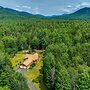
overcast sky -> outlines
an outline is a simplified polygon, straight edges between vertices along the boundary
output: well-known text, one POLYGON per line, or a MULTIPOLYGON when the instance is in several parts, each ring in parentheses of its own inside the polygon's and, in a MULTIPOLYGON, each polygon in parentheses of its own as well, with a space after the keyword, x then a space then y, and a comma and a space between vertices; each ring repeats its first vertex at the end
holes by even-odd
POLYGON ((37 14, 48 15, 59 15, 69 13, 71 13, 81 8, 86 7, 90 7, 90 0, 0 0, 0 4, 1 6, 10 8, 21 11, 25 11, 33 14, 37 14))

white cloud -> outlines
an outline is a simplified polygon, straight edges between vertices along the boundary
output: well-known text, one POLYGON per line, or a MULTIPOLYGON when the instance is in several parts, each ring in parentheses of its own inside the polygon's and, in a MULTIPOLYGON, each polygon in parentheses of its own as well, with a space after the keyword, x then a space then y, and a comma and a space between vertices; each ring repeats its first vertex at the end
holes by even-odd
POLYGON ((90 7, 90 3, 86 2, 81 2, 83 3, 80 3, 76 5, 69 5, 66 7, 62 7, 64 8, 58 9, 60 10, 64 13, 72 13, 77 10, 85 7, 90 7))
POLYGON ((64 9, 59 9, 62 11, 67 13, 71 12, 70 9, 66 8, 62 8, 64 9))
POLYGON ((82 5, 80 6, 88 6, 86 7, 90 6, 90 3, 86 2, 84 2, 80 4, 82 5))
POLYGON ((22 8, 28 9, 32 9, 31 8, 30 6, 22 6, 22 8))
POLYGON ((16 8, 13 10, 20 11, 24 11, 20 9, 18 9, 20 8, 16 8))
POLYGON ((77 10, 78 9, 84 7, 90 7, 90 3, 86 2, 82 2, 84 3, 80 3, 76 5, 77 10))
POLYGON ((16 6, 15 10, 20 11, 24 11, 34 14, 39 14, 39 8, 37 7, 33 7, 33 8, 29 6, 23 6, 25 5, 21 6, 18 6, 20 5, 16 6))
POLYGON ((39 14, 39 8, 35 8, 31 10, 33 14, 39 14))
POLYGON ((72 5, 68 5, 67 8, 72 8, 73 6, 72 5))
POLYGON ((21 6, 17 5, 16 8, 20 8, 27 9, 31 9, 31 7, 29 6, 21 6))
POLYGON ((62 13, 71 13, 72 11, 72 10, 71 6, 67 7, 58 7, 60 8, 56 9, 62 13))

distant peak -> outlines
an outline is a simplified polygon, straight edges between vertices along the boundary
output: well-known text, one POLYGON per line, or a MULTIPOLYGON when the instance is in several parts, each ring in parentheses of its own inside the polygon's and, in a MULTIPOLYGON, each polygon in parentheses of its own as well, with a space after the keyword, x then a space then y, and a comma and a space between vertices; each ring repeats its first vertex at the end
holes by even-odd
POLYGON ((89 14, 90 16, 90 7, 86 7, 82 8, 72 14, 83 14, 86 15, 84 14, 88 15, 89 14))
POLYGON ((85 7, 82 9, 90 9, 90 7, 85 7))
POLYGON ((90 10, 90 7, 83 7, 85 8, 81 8, 80 10, 90 10))
POLYGON ((3 8, 1 5, 0 8, 3 8))

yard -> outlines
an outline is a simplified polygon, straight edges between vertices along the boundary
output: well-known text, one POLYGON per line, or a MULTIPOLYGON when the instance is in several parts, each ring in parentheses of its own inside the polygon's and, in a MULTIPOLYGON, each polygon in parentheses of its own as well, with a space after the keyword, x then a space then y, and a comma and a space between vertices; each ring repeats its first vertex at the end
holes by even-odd
POLYGON ((25 54, 16 54, 15 56, 11 61, 12 65, 14 69, 19 67, 21 62, 25 61, 23 59, 25 56, 25 54))
POLYGON ((40 59, 37 63, 32 69, 28 69, 25 73, 25 77, 29 79, 27 80, 31 80, 29 81, 33 82, 34 86, 38 89, 36 90, 47 90, 43 82, 43 78, 42 80, 43 77, 41 73, 41 68, 43 64, 42 59, 43 55, 41 53, 40 58, 40 59))
MULTIPOLYGON (((40 59, 31 69, 31 65, 29 70, 28 68, 24 73, 24 75, 27 79, 28 80, 32 82, 37 89, 38 90, 47 90, 46 86, 44 84, 43 80, 43 76, 41 72, 42 72, 41 69, 43 65, 43 60, 42 62, 43 54, 40 54, 40 59)), ((18 52, 12 60, 11 58, 12 65, 14 68, 18 68, 20 65, 20 63, 22 63, 26 54, 25 53, 24 51, 20 51, 22 52, 18 52)))

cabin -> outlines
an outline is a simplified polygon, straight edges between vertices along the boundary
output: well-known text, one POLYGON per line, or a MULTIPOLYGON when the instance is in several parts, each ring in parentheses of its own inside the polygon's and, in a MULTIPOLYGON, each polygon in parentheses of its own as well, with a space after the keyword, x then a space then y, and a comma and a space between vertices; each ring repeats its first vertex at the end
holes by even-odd
POLYGON ((31 66, 30 65, 39 60, 39 56, 38 53, 34 53, 36 54, 31 55, 33 54, 26 54, 25 59, 24 57, 24 61, 21 65, 20 68, 27 69, 31 66))

